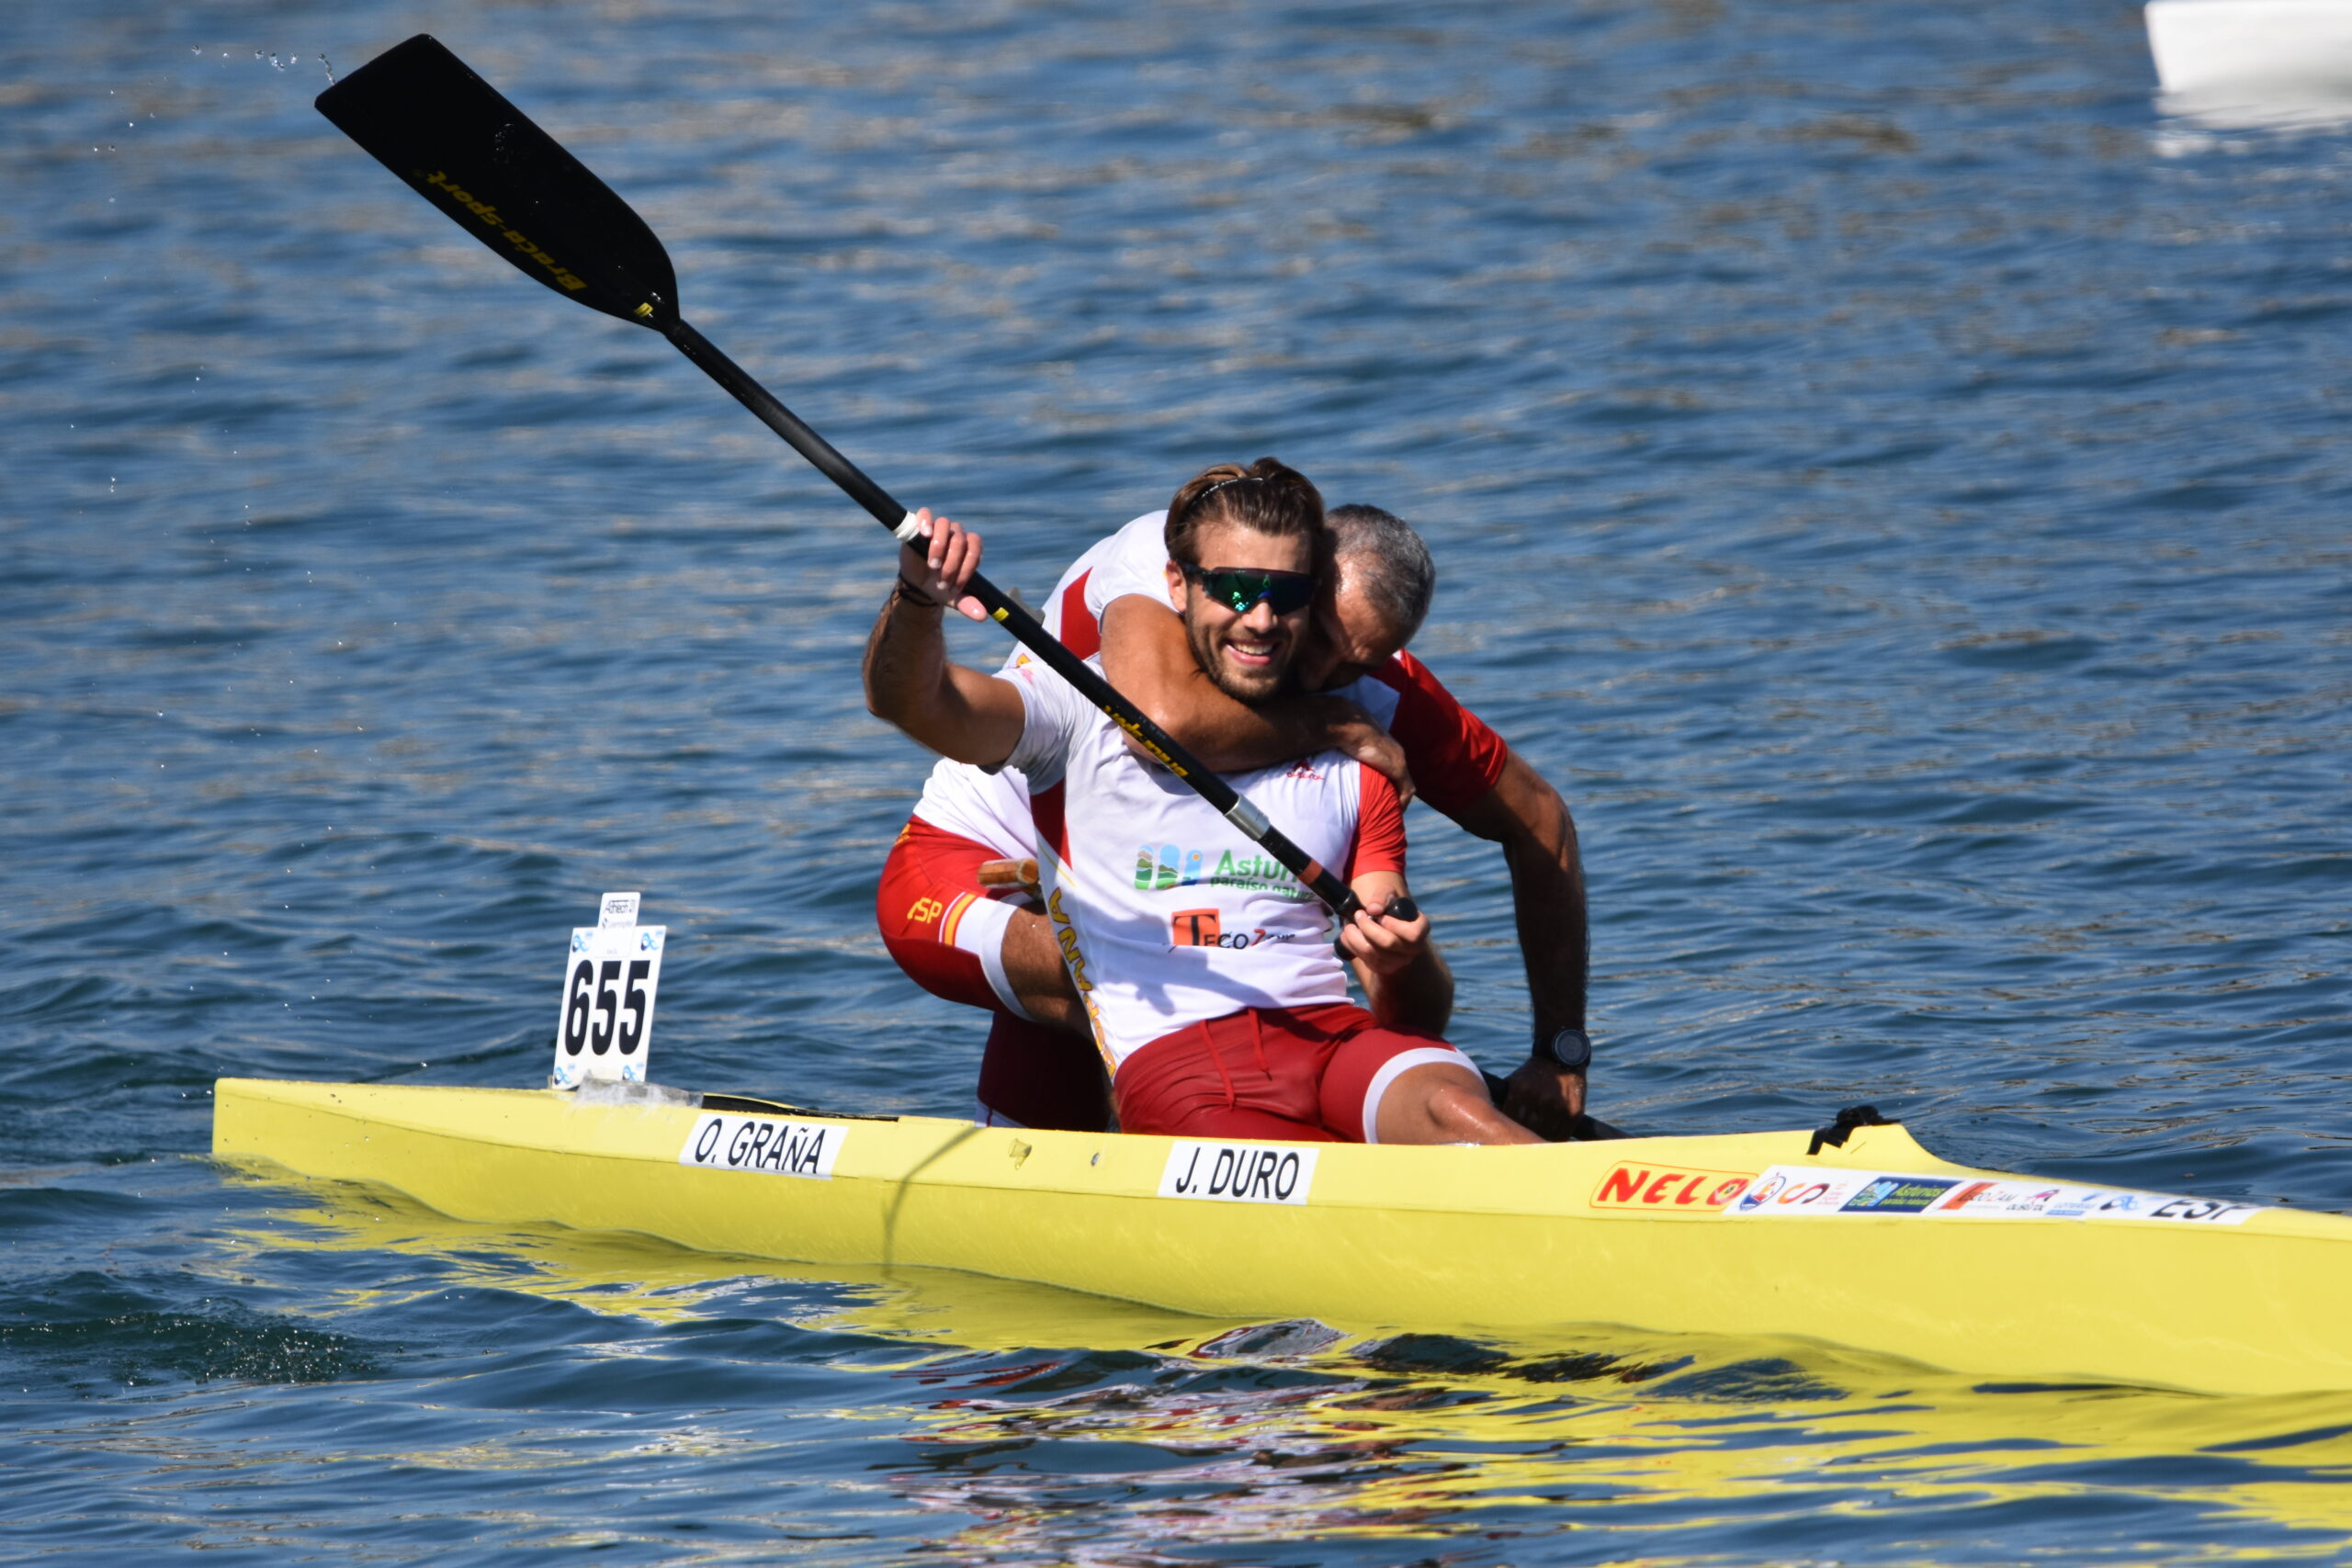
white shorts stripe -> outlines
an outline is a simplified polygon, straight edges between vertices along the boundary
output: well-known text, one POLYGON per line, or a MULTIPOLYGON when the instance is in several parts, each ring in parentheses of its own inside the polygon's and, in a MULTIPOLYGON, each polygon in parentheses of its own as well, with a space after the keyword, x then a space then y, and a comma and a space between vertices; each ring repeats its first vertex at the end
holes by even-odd
POLYGON ((1000 1001, 1015 1016, 1033 1022, 1038 1021, 1022 1006, 1006 973, 1002 953, 1005 933, 1016 907, 1010 902, 975 896, 962 908, 953 927, 952 944, 977 956, 990 987, 1000 1001))
POLYGON ((1453 1063, 1476 1076, 1479 1071, 1475 1062, 1460 1050, 1450 1046, 1425 1046, 1404 1051, 1386 1060, 1367 1087, 1363 1111, 1363 1124, 1366 1144, 1377 1144, 1377 1113, 1384 1096, 1396 1078, 1415 1066, 1434 1063, 1453 1063))

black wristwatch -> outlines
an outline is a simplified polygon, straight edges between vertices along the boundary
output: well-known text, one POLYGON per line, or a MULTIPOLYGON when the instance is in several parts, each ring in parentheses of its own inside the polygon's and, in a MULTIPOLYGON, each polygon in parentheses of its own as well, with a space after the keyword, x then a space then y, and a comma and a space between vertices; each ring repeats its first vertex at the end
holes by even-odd
POLYGON ((1568 1068, 1581 1070, 1589 1065, 1593 1052, 1589 1037, 1583 1029, 1565 1028, 1554 1034, 1548 1042, 1538 1041, 1534 1054, 1540 1058, 1547 1059, 1568 1068))

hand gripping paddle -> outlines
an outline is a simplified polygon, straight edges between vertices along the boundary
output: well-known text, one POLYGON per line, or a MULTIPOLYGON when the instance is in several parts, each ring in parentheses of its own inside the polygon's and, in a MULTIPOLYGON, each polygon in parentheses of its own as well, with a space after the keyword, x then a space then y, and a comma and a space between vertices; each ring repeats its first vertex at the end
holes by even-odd
MULTIPOLYGON (((685 321, 678 311, 675 270, 655 233, 607 186, 435 39, 421 34, 391 49, 319 96, 316 106, 333 123, 451 219, 526 276, 581 304, 659 333, 902 541, 914 537, 910 515, 876 483, 685 321)), ((1352 890, 1272 825, 1268 818, 1054 638, 1026 610, 977 574, 965 589, 993 618, 1312 891, 1345 922, 1363 908, 1352 890)), ((1409 920, 1418 911, 1401 897, 1385 912, 1409 920)))

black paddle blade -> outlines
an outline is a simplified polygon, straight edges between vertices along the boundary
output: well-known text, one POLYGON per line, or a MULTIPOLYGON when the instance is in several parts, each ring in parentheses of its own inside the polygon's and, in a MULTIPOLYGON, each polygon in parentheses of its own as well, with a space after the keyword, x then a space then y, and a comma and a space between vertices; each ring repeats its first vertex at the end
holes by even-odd
POLYGON ((653 327, 677 317, 675 272, 658 237, 618 196, 435 39, 421 33, 380 55, 319 96, 315 105, 327 118, 455 221, 525 274, 566 297, 616 317, 653 327))

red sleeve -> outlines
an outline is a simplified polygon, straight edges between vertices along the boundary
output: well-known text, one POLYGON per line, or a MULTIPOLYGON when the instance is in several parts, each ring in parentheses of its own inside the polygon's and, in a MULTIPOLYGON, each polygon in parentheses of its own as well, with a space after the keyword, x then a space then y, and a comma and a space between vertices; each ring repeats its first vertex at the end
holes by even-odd
POLYGON ((1403 875, 1406 865, 1406 840, 1403 811, 1392 782, 1375 770, 1359 763, 1359 804, 1355 831, 1351 841, 1349 861, 1342 880, 1351 883, 1358 876, 1371 872, 1388 871, 1403 875))
POLYGON ((1456 817, 1490 791, 1505 768, 1509 748, 1495 731, 1458 702, 1427 668, 1408 653, 1401 652, 1371 677, 1396 691, 1399 700, 1387 728, 1403 749, 1419 796, 1442 813, 1456 817))
POLYGON ((1086 589, 1092 574, 1091 570, 1078 575, 1062 595, 1059 609, 1057 637, 1080 659, 1091 658, 1101 651, 1100 622, 1087 608, 1086 589))

